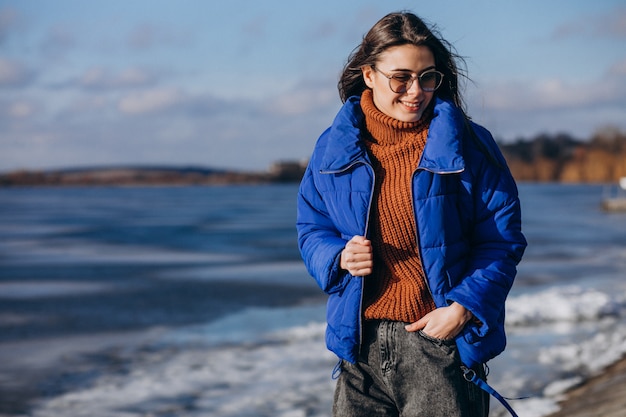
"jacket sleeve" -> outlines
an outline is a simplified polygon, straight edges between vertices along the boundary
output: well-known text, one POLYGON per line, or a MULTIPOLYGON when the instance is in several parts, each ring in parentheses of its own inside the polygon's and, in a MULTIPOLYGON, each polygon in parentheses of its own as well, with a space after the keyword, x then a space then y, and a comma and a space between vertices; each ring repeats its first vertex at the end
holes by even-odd
POLYGON ((305 264, 310 275, 314 277, 322 290, 329 294, 340 291, 344 288, 350 278, 350 274, 340 268, 340 254, 346 244, 346 240, 342 238, 329 215, 321 195, 316 186, 312 165, 314 158, 304 174, 298 193, 297 210, 297 219, 298 245, 305 264))
POLYGON ((527 243, 521 231, 521 210, 516 185, 503 157, 491 135, 482 127, 473 125, 485 149, 474 148, 470 151, 473 155, 473 163, 469 168, 469 174, 463 181, 468 203, 473 214, 472 225, 469 231, 471 249, 465 276, 447 295, 448 302, 456 301, 471 311, 480 322, 479 326, 474 327, 478 337, 482 337, 492 330, 503 325, 505 300, 513 284, 517 269, 527 243))

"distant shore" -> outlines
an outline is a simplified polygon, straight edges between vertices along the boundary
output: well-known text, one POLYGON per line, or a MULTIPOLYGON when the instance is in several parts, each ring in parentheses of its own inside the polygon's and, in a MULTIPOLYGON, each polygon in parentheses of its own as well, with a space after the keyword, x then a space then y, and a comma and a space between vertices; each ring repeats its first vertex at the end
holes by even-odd
MULTIPOLYGON (((230 170, 215 170, 203 168, 181 167, 105 167, 53 170, 21 170, 0 174, 0 188, 7 187, 61 187, 104 186, 194 186, 247 185, 283 183, 299 183, 304 173, 307 165, 295 162, 290 164, 273 165, 268 171, 256 172, 246 172, 230 170)), ((573 181, 559 179, 555 180, 536 178, 528 178, 524 175, 516 176, 515 165, 511 165, 511 171, 518 182, 548 183, 546 182, 566 183, 614 184, 618 183, 611 178, 599 179, 580 179, 573 181)))
MULTIPOLYGON (((530 140, 520 139, 512 143, 498 143, 499 147, 516 181, 571 183, 617 183, 622 177, 626 177, 626 133, 613 128, 608 128, 598 132, 587 141, 582 141, 565 134, 547 135, 540 135, 530 140)), ((238 170, 213 169, 204 167, 148 166, 125 166, 91 167, 50 170, 33 170, 27 169, 10 172, 0 173, 0 186, 140 186, 258 184, 282 182, 297 182, 301 179, 306 167, 306 161, 284 160, 273 163, 266 172, 249 172, 238 170)))
POLYGON ((306 167, 305 163, 288 161, 273 164, 267 171, 259 172, 246 172, 231 170, 224 170, 196 167, 144 166, 120 166, 47 170, 21 170, 0 174, 0 187, 39 186, 159 186, 208 185, 243 184, 258 184, 296 182, 301 179, 306 167))

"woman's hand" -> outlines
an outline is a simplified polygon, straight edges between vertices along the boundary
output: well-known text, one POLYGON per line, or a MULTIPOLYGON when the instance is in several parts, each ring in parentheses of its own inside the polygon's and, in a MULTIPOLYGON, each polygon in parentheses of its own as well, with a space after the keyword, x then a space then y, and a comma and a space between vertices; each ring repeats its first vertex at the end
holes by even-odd
POLYGON ((354 236, 346 245, 341 253, 340 262, 340 267, 354 276, 366 276, 372 273, 373 263, 373 254, 371 241, 362 236, 354 236))
POLYGON ((457 302, 453 302, 450 306, 438 308, 427 314, 419 320, 409 325, 405 326, 406 330, 410 332, 421 330, 426 334, 431 337, 444 340, 448 339, 452 339, 458 335, 466 324, 473 316, 471 312, 457 302))

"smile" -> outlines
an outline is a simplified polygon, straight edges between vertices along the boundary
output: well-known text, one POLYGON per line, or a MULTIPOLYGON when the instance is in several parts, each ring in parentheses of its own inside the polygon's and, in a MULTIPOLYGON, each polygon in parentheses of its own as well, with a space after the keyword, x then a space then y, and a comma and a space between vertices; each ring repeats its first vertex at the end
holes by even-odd
POLYGON ((419 103, 412 102, 408 102, 402 101, 401 103, 408 108, 416 110, 419 109, 420 105, 419 103))

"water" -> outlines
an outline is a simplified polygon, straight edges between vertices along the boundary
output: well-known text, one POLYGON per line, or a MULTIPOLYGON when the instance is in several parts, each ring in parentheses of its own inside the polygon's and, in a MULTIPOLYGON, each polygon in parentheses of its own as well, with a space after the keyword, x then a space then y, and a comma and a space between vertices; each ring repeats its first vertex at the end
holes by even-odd
MULTIPOLYGON (((297 251, 295 229, 295 185, 160 188, 122 188, 0 189, 0 416, 119 416, 328 417, 334 389, 330 374, 337 359, 324 348, 324 296, 305 271, 297 251)), ((504 354, 490 362, 490 383, 508 397, 530 396, 512 403, 522 417, 543 416, 554 410, 560 394, 568 387, 596 373, 626 354, 626 214, 608 214, 600 211, 601 186, 521 185, 523 220, 529 246, 507 305, 508 347, 504 354)), ((504 415, 502 408, 494 404, 492 416, 504 415)))

